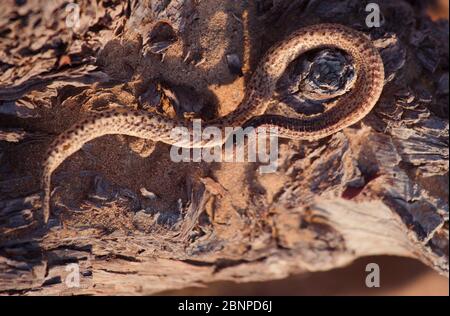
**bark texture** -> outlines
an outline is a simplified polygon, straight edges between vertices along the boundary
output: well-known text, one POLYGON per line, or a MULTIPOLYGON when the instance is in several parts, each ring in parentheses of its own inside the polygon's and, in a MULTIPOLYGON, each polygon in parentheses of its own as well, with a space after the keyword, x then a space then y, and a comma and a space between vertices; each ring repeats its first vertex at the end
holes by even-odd
MULTIPOLYGON (((66 9, 70 1, 7 0, 0 11, 0 294, 44 295, 49 294, 149 294, 222 280, 241 282, 279 279, 295 273, 309 273, 345 266, 361 256, 392 255, 416 258, 448 277, 448 136, 449 72, 448 21, 432 21, 426 13, 426 1, 380 1, 382 27, 366 27, 366 1, 256 0, 252 1, 190 0, 77 1, 80 12, 79 26, 70 27, 75 11, 66 9), (127 107, 163 112, 168 116, 213 118, 231 111, 242 98, 248 78, 262 55, 270 46, 302 26, 324 22, 341 23, 367 33, 380 51, 386 67, 385 90, 376 108, 363 122, 316 143, 281 140, 277 173, 259 174, 259 163, 172 163, 169 146, 127 137, 109 136, 93 141, 65 162, 54 176, 53 213, 48 227, 42 223, 40 182, 41 163, 50 140, 88 112, 106 110, 112 101, 127 107), (75 264, 80 270, 80 287, 66 285, 75 264)), ((350 59, 342 52, 328 49, 308 54, 294 62, 283 77, 269 112, 293 116, 320 113, 351 88, 355 76, 350 59)))

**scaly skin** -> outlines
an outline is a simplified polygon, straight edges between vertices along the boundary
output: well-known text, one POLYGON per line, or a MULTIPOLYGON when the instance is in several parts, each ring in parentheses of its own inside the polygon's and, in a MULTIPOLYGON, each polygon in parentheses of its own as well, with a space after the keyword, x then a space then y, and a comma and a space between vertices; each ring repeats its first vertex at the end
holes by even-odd
MULTIPOLYGON (((384 83, 384 67, 379 53, 365 35, 345 26, 333 24, 320 24, 301 29, 270 49, 260 63, 249 81, 244 99, 235 111, 226 116, 201 125, 205 127, 217 126, 224 132, 226 127, 239 127, 245 124, 257 127, 279 127, 279 137, 312 140, 317 140, 335 133, 361 120, 370 112, 380 97, 384 83), (307 51, 325 47, 334 47, 345 51, 352 57, 357 78, 352 91, 341 97, 334 107, 321 114, 300 119, 294 119, 273 115, 261 116, 266 110, 278 80, 291 62, 307 51)), ((158 141, 173 145, 179 140, 170 138, 172 128, 185 127, 193 134, 192 123, 174 120, 154 113, 126 110, 113 110, 92 115, 60 135, 51 145, 43 169, 43 182, 44 196, 43 209, 45 223, 50 217, 51 175, 64 160, 76 152, 86 143, 103 135, 120 134, 158 141)), ((222 145, 229 136, 223 133, 224 137, 217 143, 207 143, 203 141, 190 141, 181 145, 187 147, 206 147, 222 145)))

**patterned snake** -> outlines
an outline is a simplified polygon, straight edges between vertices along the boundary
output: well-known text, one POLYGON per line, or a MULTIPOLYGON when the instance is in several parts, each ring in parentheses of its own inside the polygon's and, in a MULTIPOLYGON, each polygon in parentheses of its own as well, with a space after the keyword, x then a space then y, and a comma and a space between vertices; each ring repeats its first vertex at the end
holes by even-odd
MULTIPOLYGON (((317 140, 335 133, 359 121, 369 113, 380 97, 384 83, 384 67, 380 55, 369 39, 363 34, 345 26, 333 24, 319 24, 300 29, 286 39, 272 47, 266 54, 255 70, 247 85, 245 97, 236 110, 221 118, 208 122, 207 126, 215 126, 225 132, 225 127, 239 127, 249 122, 256 127, 278 127, 280 137, 310 140, 317 140), (357 78, 352 90, 340 98, 335 106, 321 114, 303 118, 289 118, 273 115, 263 115, 267 108, 276 87, 276 83, 291 62, 307 51, 325 47, 332 47, 342 50, 352 57, 357 78)), ((177 141, 170 137, 172 129, 182 126, 188 129, 192 135, 193 131, 192 122, 175 120, 155 113, 133 110, 111 110, 91 115, 60 135, 49 148, 48 155, 43 167, 43 177, 44 200, 43 204, 44 220, 47 224, 50 213, 51 179, 53 171, 67 158, 77 151, 86 143, 101 136, 111 134, 121 134, 173 144, 177 141)), ((229 135, 221 134, 225 136, 216 144, 192 140, 182 145, 190 148, 222 145, 229 135)))

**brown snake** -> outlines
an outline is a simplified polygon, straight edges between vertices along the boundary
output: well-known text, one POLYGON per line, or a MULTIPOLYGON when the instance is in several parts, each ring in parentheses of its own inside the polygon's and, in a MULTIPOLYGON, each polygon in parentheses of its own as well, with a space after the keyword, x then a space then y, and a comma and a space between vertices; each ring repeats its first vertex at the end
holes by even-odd
MULTIPOLYGON (((380 55, 369 39, 363 34, 345 26, 333 24, 319 24, 300 29, 289 37, 271 48, 259 64, 248 83, 243 101, 233 112, 221 118, 208 122, 207 127, 215 126, 224 131, 224 127, 240 127, 253 118, 254 125, 266 127, 278 127, 280 137, 310 140, 317 140, 335 133, 359 121, 369 113, 380 97, 384 83, 384 67, 380 55), (343 50, 352 57, 357 78, 352 90, 340 98, 335 106, 321 114, 309 117, 295 119, 272 115, 262 116, 266 110, 275 89, 277 82, 291 62, 307 51, 325 47, 333 47, 343 50)), ((43 169, 43 182, 44 196, 43 209, 45 223, 49 218, 50 212, 51 178, 53 171, 67 158, 77 151, 86 143, 101 136, 111 134, 122 134, 172 144, 178 142, 170 137, 172 129, 181 126, 186 127, 192 136, 192 122, 174 120, 155 113, 126 110, 111 110, 91 115, 60 135, 51 145, 43 169)), ((229 135, 223 134, 225 136, 219 144, 191 141, 185 144, 186 147, 206 147, 222 145, 229 135)))

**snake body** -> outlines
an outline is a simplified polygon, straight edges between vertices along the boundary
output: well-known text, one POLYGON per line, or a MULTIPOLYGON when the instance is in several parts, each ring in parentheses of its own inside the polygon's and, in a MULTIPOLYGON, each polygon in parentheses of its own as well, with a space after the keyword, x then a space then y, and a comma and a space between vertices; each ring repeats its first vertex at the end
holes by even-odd
MULTIPOLYGON (((319 24, 300 29, 284 40, 269 49, 257 67, 248 83, 243 101, 233 112, 221 118, 208 122, 205 127, 218 127, 224 132, 226 127, 239 127, 247 124, 266 127, 279 127, 279 137, 312 140, 320 139, 339 131, 359 121, 369 113, 380 97, 384 82, 384 68, 380 55, 369 39, 363 34, 345 26, 334 24, 319 24), (334 107, 318 115, 297 119, 273 115, 262 116, 266 110, 276 87, 276 83, 291 62, 307 51, 331 46, 343 50, 352 57, 357 78, 352 90, 340 98, 334 107)), ((57 137, 49 148, 48 155, 43 167, 43 175, 42 179, 44 194, 43 209, 45 223, 49 218, 50 212, 51 178, 52 174, 64 160, 76 152, 86 143, 103 135, 120 134, 158 141, 173 145, 176 141, 171 136, 171 131, 177 127, 185 127, 192 136, 193 131, 192 122, 180 121, 154 113, 126 110, 111 110, 91 115, 57 137)), ((222 132, 223 138, 216 144, 192 139, 181 146, 190 148, 222 145, 229 136, 222 132)))

